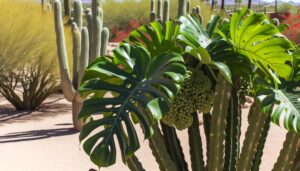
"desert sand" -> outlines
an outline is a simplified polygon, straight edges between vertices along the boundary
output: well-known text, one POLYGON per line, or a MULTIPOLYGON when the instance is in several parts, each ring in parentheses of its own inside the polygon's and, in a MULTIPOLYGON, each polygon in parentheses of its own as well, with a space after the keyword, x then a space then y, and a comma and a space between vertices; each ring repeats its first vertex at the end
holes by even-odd
MULTIPOLYGON (((13 108, 2 98, 0 98, 0 171, 87 171, 92 168, 97 169, 92 163, 81 147, 78 139, 79 133, 72 129, 71 104, 64 99, 61 94, 55 94, 46 100, 38 110, 33 112, 15 112, 13 108)), ((285 130, 273 124, 272 124, 265 148, 260 171, 270 171, 276 160, 285 138, 285 130)), ((158 167, 149 149, 147 140, 143 140, 142 131, 138 131, 141 142, 141 147, 136 154, 141 160, 146 171, 159 171, 158 167)), ((128 169, 122 162, 118 154, 117 162, 114 166, 107 168, 101 168, 101 171, 128 171, 128 169)), ((189 152, 187 131, 178 132, 182 143, 186 159, 189 160, 188 155, 189 152)), ((247 109, 244 109, 243 114, 242 130, 243 130, 241 142, 242 141, 247 125, 246 115, 247 109)), ((203 131, 202 125, 200 128, 203 131)))

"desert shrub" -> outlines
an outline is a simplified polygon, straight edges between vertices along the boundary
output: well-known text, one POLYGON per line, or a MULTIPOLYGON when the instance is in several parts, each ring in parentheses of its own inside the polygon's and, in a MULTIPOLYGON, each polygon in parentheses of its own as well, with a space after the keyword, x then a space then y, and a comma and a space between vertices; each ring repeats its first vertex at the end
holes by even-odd
POLYGON ((0 76, 1 80, 0 91, 7 100, 13 104, 18 110, 27 109, 34 109, 41 104, 44 99, 50 94, 54 92, 57 86, 56 77, 57 72, 55 67, 56 57, 56 51, 54 25, 51 13, 43 13, 39 4, 31 1, 21 0, 0 0, 0 57, 0 76))
POLYGON ((33 110, 40 106, 43 101, 51 94, 57 91, 59 87, 57 83, 57 79, 56 75, 51 72, 52 68, 52 65, 47 66, 44 64, 42 64, 42 60, 37 60, 34 62, 28 63, 23 67, 13 70, 9 70, 0 74, 0 93, 18 110, 33 110), (18 91, 21 90, 21 92, 18 91))

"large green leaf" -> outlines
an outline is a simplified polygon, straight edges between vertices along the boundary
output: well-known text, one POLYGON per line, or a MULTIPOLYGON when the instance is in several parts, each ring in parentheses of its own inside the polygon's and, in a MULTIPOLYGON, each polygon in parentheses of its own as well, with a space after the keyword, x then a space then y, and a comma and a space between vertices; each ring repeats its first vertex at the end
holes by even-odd
POLYGON ((83 147, 86 152, 94 163, 100 167, 106 167, 115 163, 116 157, 116 143, 113 138, 117 138, 120 147, 123 160, 132 155, 139 147, 139 143, 133 123, 130 117, 133 116, 137 118, 143 129, 146 138, 150 137, 153 133, 151 124, 153 120, 157 120, 161 118, 163 114, 168 112, 172 101, 179 90, 181 82, 184 80, 185 70, 184 62, 182 56, 176 53, 164 53, 155 58, 151 58, 149 53, 143 48, 127 44, 123 44, 114 51, 113 60, 105 58, 99 58, 86 69, 79 92, 88 98, 84 100, 82 109, 80 113, 80 118, 91 118, 89 122, 85 124, 80 134, 80 140, 84 142, 83 147), (106 91, 106 96, 93 96, 97 91, 106 91), (113 84, 117 81, 111 82, 106 82, 107 78, 118 80, 118 84, 113 84), (127 66, 126 70, 122 70, 117 64, 121 64, 127 66))
POLYGON ((299 100, 300 96, 300 92, 298 91, 274 90, 276 89, 268 88, 270 89, 261 89, 258 93, 258 99, 261 103, 263 108, 269 110, 271 105, 272 107, 274 103, 273 111, 271 117, 272 122, 278 125, 279 126, 283 127, 289 131, 293 131, 299 133, 300 133, 300 102, 299 100))
POLYGON ((269 20, 266 15, 259 13, 252 13, 249 9, 244 9, 237 12, 231 17, 230 22, 230 41, 235 49, 238 53, 245 56, 249 58, 251 62, 255 64, 265 75, 270 77, 279 82, 278 76, 288 80, 291 79, 292 73, 293 56, 287 51, 294 48, 293 44, 281 34, 279 30, 275 26, 269 22, 269 20))
POLYGON ((215 68, 217 70, 222 74, 227 81, 231 83, 231 74, 230 70, 227 65, 227 64, 217 58, 223 58, 227 56, 232 56, 233 50, 228 50, 224 47, 225 43, 227 47, 231 48, 226 41, 220 41, 216 42, 216 41, 209 38, 212 36, 217 24, 220 19, 218 16, 212 18, 208 25, 208 30, 206 31, 200 23, 198 19, 193 16, 189 15, 186 17, 183 16, 179 19, 181 23, 180 28, 180 33, 177 38, 183 43, 185 47, 185 51, 193 56, 197 59, 203 64, 205 64, 209 67, 215 68), (222 47, 220 48, 217 47, 222 47))
POLYGON ((300 96, 300 92, 288 92, 281 90, 275 90, 275 97, 279 104, 277 105, 276 105, 271 117, 273 122, 278 125, 290 131, 294 131, 298 133, 300 133, 300 100, 299 102, 300 96))
POLYGON ((173 21, 168 21, 164 24, 162 24, 158 21, 153 22, 149 24, 151 25, 144 25, 137 29, 131 32, 129 36, 125 41, 133 44, 142 46, 146 48, 150 53, 152 58, 160 54, 168 52, 172 52, 181 53, 181 49, 180 47, 176 45, 176 39, 179 33, 179 24, 173 21))

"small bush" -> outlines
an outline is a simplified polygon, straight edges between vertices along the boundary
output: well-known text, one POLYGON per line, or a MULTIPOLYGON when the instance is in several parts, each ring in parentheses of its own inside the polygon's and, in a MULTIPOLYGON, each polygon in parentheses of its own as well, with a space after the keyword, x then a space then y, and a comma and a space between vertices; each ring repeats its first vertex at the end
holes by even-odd
POLYGON ((6 99, 10 102, 19 110, 27 109, 30 110, 34 109, 41 104, 44 99, 56 90, 57 86, 56 75, 58 69, 53 66, 56 66, 56 51, 54 25, 51 13, 43 13, 40 4, 31 1, 21 0, 0 0, 0 48, 0 91, 6 99))

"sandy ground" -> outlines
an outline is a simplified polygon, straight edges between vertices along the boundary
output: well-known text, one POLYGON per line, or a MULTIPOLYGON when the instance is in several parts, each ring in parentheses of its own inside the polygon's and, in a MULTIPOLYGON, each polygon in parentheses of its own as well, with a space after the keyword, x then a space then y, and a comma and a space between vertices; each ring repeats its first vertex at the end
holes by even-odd
MULTIPOLYGON (((2 98, 0 98, 0 171, 87 171, 92 168, 96 169, 82 149, 79 143, 78 137, 78 133, 72 129, 71 118, 71 105, 59 95, 54 95, 45 102, 39 110, 31 113, 25 112, 14 112, 13 108, 2 98)), ((278 155, 285 137, 285 131, 274 125, 272 125, 270 133, 268 137, 260 171, 270 171, 278 155)), ((137 153, 147 171, 159 171, 158 167, 148 147, 148 142, 143 140, 141 130, 139 133, 141 144, 141 148, 137 153)), ((188 139, 186 130, 178 133, 187 159, 189 151, 188 146, 188 139)), ((127 171, 128 169, 118 157, 117 164, 109 168, 101 168, 101 171, 127 171)), ((248 124, 245 117, 242 126, 244 132, 248 124)), ((247 111, 245 109, 244 116, 247 111)), ((201 126, 201 131, 204 131, 201 126)))

